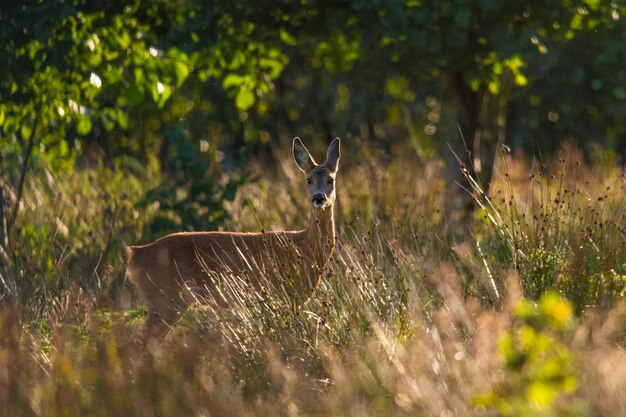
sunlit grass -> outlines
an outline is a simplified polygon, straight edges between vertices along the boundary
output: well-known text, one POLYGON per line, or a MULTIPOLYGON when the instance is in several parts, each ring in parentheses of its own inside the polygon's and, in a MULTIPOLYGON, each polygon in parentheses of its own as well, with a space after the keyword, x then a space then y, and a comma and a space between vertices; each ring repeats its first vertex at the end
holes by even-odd
MULTIPOLYGON (((572 150, 543 166, 512 154, 501 159, 490 197, 474 190, 481 204, 472 233, 462 242, 449 237, 441 210, 442 180, 438 162, 419 163, 407 156, 358 163, 345 157, 338 177, 337 244, 334 257, 315 295, 305 304, 296 308, 286 292, 240 293, 234 308, 218 310, 203 305, 190 309, 162 343, 142 350, 134 341, 143 313, 133 289, 123 286, 123 245, 142 242, 142 231, 155 212, 137 210, 131 202, 140 199, 145 180, 101 167, 79 170, 67 178, 32 177, 20 219, 20 231, 11 286, 18 298, 3 292, 4 309, 0 315, 0 409, 3 415, 81 416, 262 415, 353 416, 624 415, 626 320, 623 293, 626 277, 624 176, 615 163, 589 165, 572 150)), ((250 168, 257 180, 244 186, 228 209, 232 215, 224 229, 248 231, 305 227, 308 214, 302 178, 287 155, 276 155, 281 163, 271 169, 261 163, 250 168)))
POLYGON ((622 297, 626 284, 626 183, 623 172, 617 166, 588 166, 582 153, 566 145, 560 155, 547 167, 536 162, 529 166, 525 160, 504 154, 500 160, 500 173, 490 196, 486 196, 476 183, 474 191, 482 209, 477 214, 489 229, 480 231, 478 239, 483 243, 491 261, 496 265, 510 263, 519 273, 525 296, 537 298, 548 289, 556 289, 572 300, 578 313, 590 306, 610 306, 615 299, 622 297))

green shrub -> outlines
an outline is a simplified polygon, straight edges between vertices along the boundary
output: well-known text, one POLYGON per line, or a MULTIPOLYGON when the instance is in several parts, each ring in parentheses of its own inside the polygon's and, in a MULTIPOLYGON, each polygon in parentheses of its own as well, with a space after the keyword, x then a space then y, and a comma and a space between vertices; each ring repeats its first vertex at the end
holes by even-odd
POLYGON ((577 365, 573 354, 567 344, 575 324, 571 304, 557 293, 549 291, 543 294, 537 304, 527 300, 522 301, 516 308, 515 315, 523 322, 516 329, 500 337, 499 348, 504 367, 503 381, 492 392, 476 397, 476 404, 495 409, 500 416, 530 417, 539 416, 586 416, 585 408, 581 402, 572 398, 578 387, 577 365))
POLYGON ((149 189, 142 200, 138 202, 137 206, 141 211, 154 205, 157 209, 157 213, 150 222, 148 233, 150 238, 154 239, 171 232, 185 230, 216 230, 223 225, 229 214, 225 208, 225 203, 234 201, 238 188, 250 180, 248 175, 231 175, 222 180, 216 179, 215 175, 211 175, 211 167, 209 161, 214 154, 200 149, 197 143, 185 139, 182 132, 172 131, 169 136, 170 144, 176 151, 167 157, 165 163, 169 174, 163 177, 163 182, 149 189))

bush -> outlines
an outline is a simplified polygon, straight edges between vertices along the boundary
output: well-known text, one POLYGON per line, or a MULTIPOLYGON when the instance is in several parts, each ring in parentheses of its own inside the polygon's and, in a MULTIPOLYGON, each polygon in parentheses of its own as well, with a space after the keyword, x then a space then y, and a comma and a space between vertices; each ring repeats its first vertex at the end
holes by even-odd
POLYGON ((571 333, 575 325, 571 304, 557 293, 549 291, 543 294, 537 305, 525 299, 515 309, 515 316, 522 320, 522 325, 511 332, 499 337, 499 349, 503 362, 505 374, 502 382, 496 386, 494 391, 476 398, 476 404, 496 409, 500 416, 581 416, 586 415, 584 403, 573 399, 578 386, 577 367, 573 353, 567 344, 571 338, 571 333))

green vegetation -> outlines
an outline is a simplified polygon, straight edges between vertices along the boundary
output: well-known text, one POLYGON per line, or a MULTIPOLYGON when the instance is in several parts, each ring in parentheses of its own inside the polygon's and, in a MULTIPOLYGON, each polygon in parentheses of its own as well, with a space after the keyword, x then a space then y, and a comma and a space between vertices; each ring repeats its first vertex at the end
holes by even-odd
POLYGON ((521 416, 624 416, 626 383, 626 182, 623 169, 626 125, 626 10, 620 2, 598 1, 501 3, 483 0, 318 2, 283 0, 269 6, 253 1, 172 1, 27 0, 14 7, 0 6, 0 256, 0 416, 330 415, 521 416), (124 281, 125 247, 180 230, 256 231, 301 228, 308 217, 303 178, 291 160, 289 144, 295 135, 305 138, 317 155, 334 135, 342 138, 344 157, 337 186, 337 248, 318 292, 299 309, 284 293, 243 294, 236 308, 217 312, 202 304, 190 310, 161 345, 140 350, 134 338, 144 312, 135 290, 124 281))
MULTIPOLYGON (((523 169, 516 161, 512 167, 507 165, 509 158, 502 158, 505 172, 501 180, 495 182, 494 198, 487 197, 477 183, 473 182, 477 200, 482 209, 477 215, 482 216, 492 229, 493 234, 485 240, 490 248, 487 252, 497 254, 510 262, 520 273, 521 284, 525 294, 533 298, 538 298, 547 290, 556 289, 574 302, 577 313, 581 313, 587 306, 600 305, 609 306, 614 297, 623 295, 626 288, 624 254, 624 228, 626 196, 624 192, 624 175, 619 168, 608 166, 603 167, 600 160, 594 170, 581 163, 583 156, 566 145, 559 158, 550 169, 527 172, 527 184, 513 184, 513 170, 523 169)), ((515 176, 519 179, 523 174, 519 171, 515 176)))
MULTIPOLYGON (((225 415, 352 415, 356 409, 367 415, 589 415, 620 415, 626 406, 620 393, 626 386, 622 352, 624 340, 624 183, 614 166, 590 168, 584 163, 571 165, 587 174, 571 184, 582 191, 571 196, 569 202, 583 211, 591 203, 595 223, 580 222, 579 214, 561 211, 561 202, 551 198, 534 207, 526 159, 507 156, 507 172, 494 185, 494 194, 508 186, 505 204, 494 201, 484 211, 499 218, 499 224, 479 214, 473 239, 450 243, 439 206, 444 193, 438 161, 420 167, 398 155, 385 166, 370 161, 367 167, 347 163, 339 180, 338 245, 332 265, 316 295, 297 312, 288 298, 280 294, 250 294, 231 310, 216 312, 203 306, 191 310, 162 345, 142 354, 136 347, 133 334, 143 318, 134 291, 122 285, 124 243, 141 240, 145 229, 159 214, 155 207, 135 208, 129 199, 142 200, 141 187, 104 167, 78 170, 64 180, 34 177, 27 183, 23 211, 31 226, 22 228, 16 267, 33 274, 30 280, 14 274, 18 302, 5 301, 1 327, 0 366, 6 376, 1 405, 8 415, 225 415), (558 235, 549 219, 532 236, 530 224, 518 224, 511 208, 522 217, 558 216, 564 236, 558 235), (54 186, 55 204, 35 204, 29 199, 54 186), (580 246, 611 249, 583 254, 580 246), (37 230, 47 234, 45 239, 32 237, 37 230), (109 195, 109 186, 124 191, 109 195), (542 286, 560 293, 538 291, 542 286), (577 242, 583 235, 591 243, 577 242)), ((258 218, 281 228, 296 228, 306 220, 303 180, 290 163, 270 170, 263 162, 248 165, 255 180, 240 186, 235 200, 224 205, 230 215, 226 228, 259 230, 258 218)), ((573 152, 554 164, 556 172, 577 156, 573 152)), ((543 179, 542 193, 552 192, 553 180, 543 179)), ((287 151, 278 153, 280 160, 289 161, 287 151)), ((3 277, 16 270, 3 266, 3 277)))

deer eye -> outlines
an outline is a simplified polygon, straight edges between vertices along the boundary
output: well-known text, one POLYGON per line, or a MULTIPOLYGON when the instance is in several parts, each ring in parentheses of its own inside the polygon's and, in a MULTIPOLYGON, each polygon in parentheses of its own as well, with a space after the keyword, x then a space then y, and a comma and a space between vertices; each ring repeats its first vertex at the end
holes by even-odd
POLYGON ((309 183, 309 185, 313 183, 313 180, 311 178, 307 178, 306 181, 308 185, 309 183))
POLYGON ((329 178, 327 181, 327 185, 332 185, 334 184, 334 180, 333 178, 329 178))

